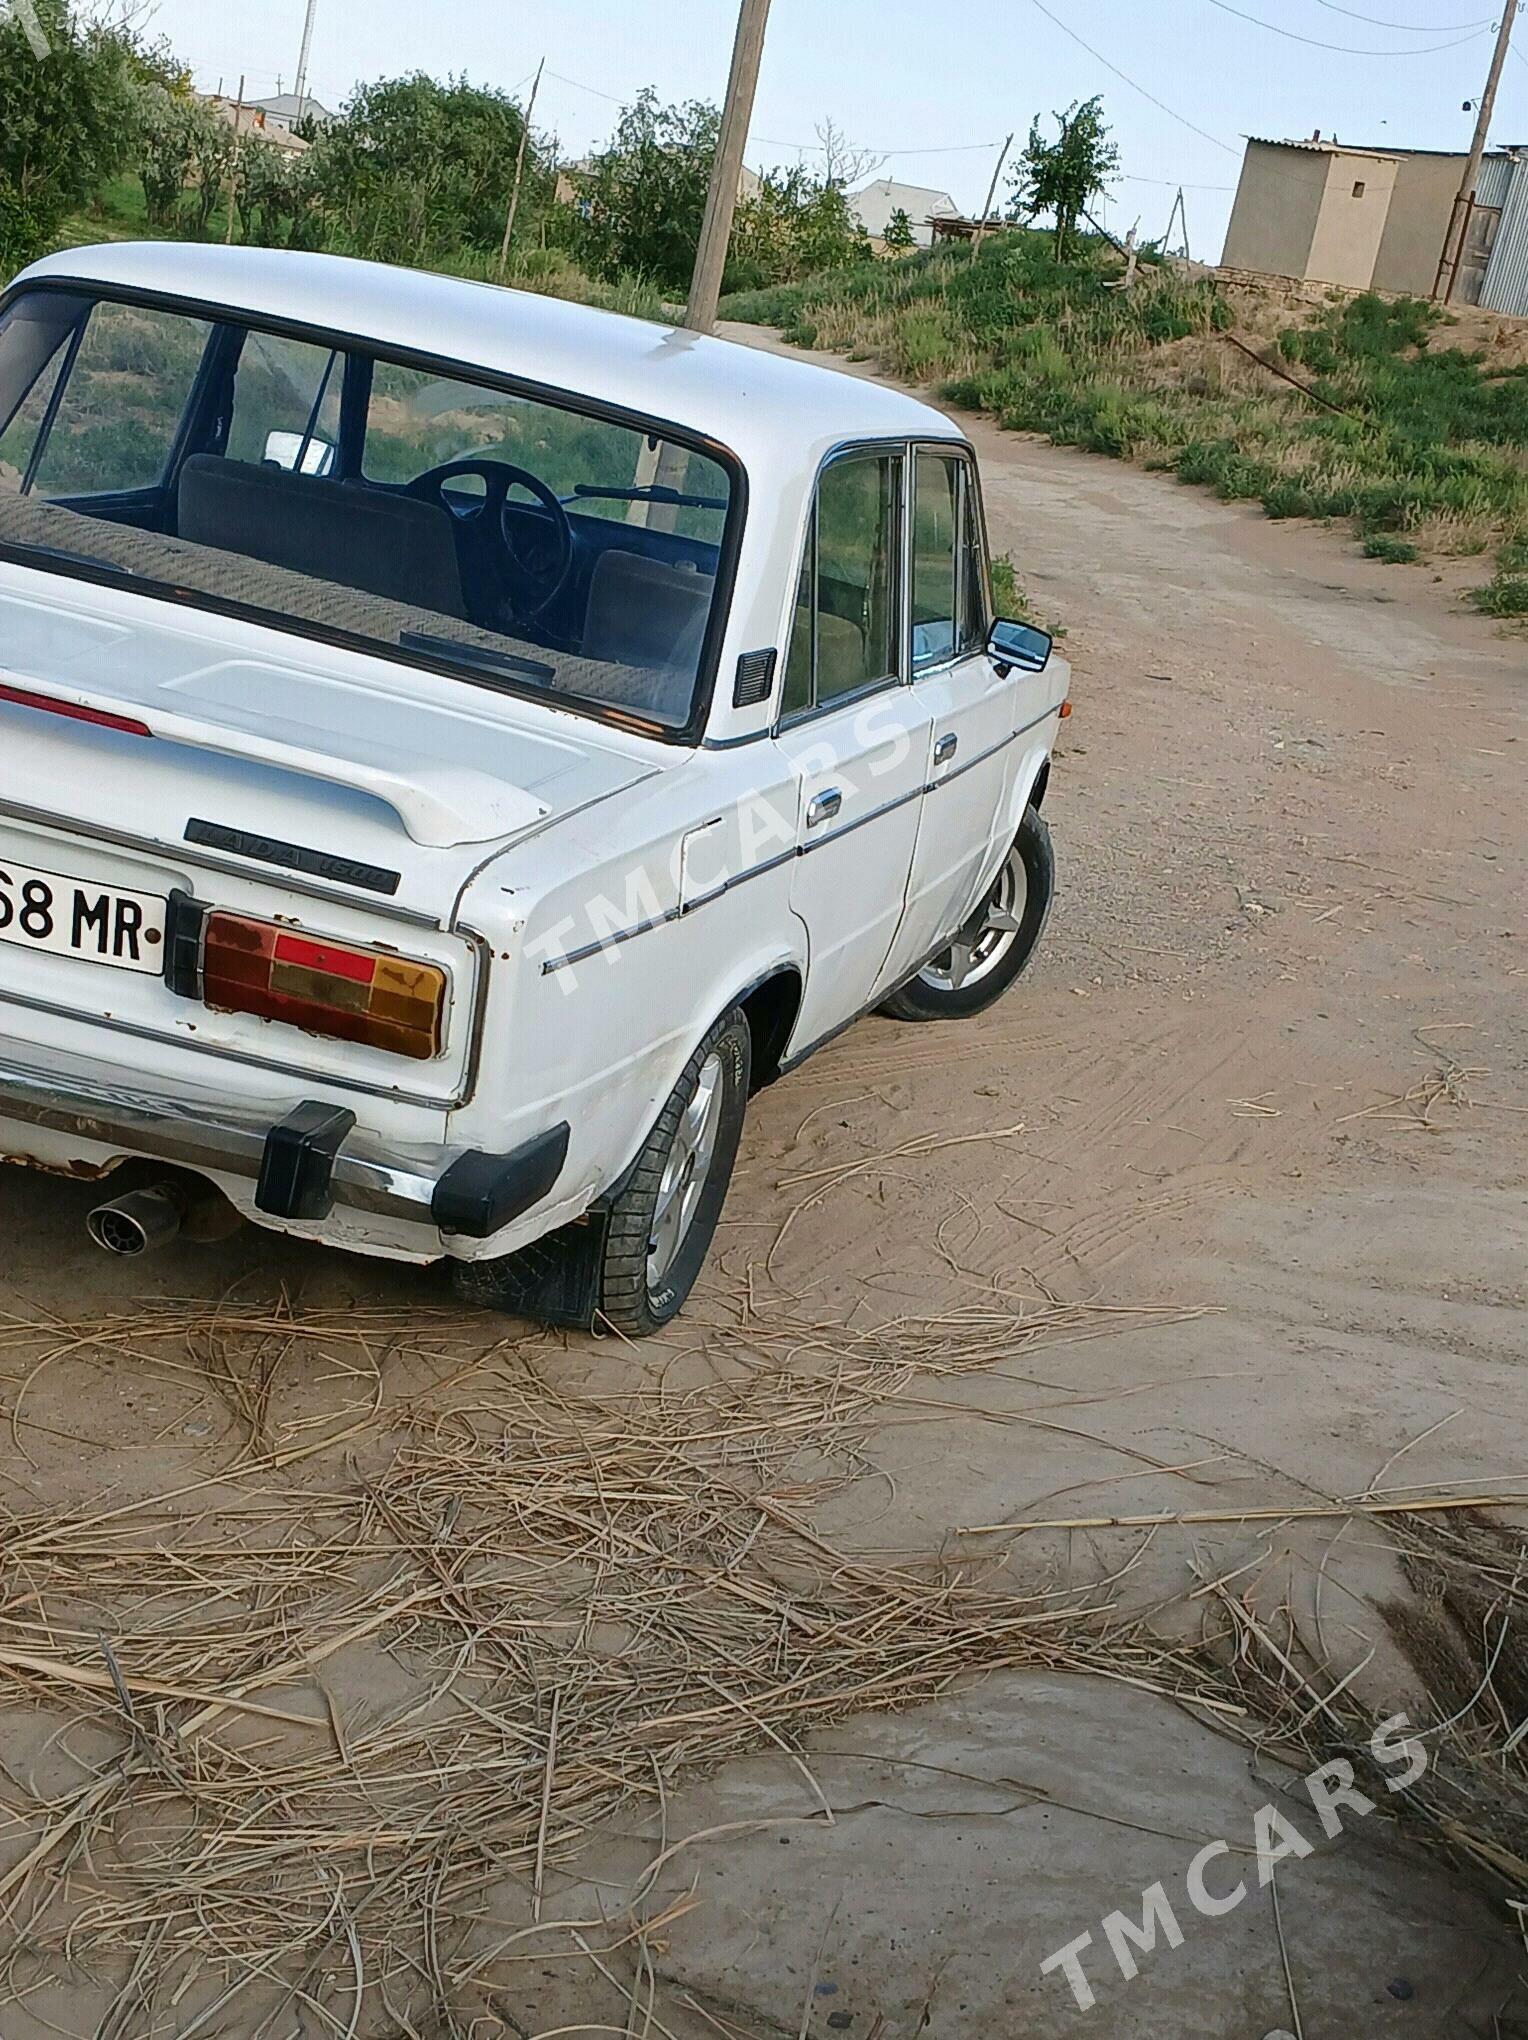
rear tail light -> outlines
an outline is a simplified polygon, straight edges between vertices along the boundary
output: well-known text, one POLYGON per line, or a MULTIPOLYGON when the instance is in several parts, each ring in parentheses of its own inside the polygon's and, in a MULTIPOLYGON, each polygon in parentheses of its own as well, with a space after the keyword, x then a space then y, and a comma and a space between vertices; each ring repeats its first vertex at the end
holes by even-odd
POLYGON ((138 719, 63 700, 6 684, 0 684, 0 701, 79 722, 143 738, 150 738, 153 734, 148 725, 138 719))
POLYGON ((419 1060, 435 1056, 441 1047, 447 980, 442 968, 384 952, 310 938, 269 922, 215 910, 207 916, 202 953, 201 993, 206 1005, 223 1010, 248 1013, 419 1060))

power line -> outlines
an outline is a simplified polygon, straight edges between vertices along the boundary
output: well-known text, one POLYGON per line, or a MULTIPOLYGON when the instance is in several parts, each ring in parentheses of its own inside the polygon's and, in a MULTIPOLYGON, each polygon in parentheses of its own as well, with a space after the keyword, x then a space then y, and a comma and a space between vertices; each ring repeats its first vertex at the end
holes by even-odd
POLYGON ((1258 16, 1245 13, 1225 0, 1210 0, 1211 5, 1248 23, 1301 44, 1327 51, 1371 57, 1412 57, 1436 53, 1461 46, 1478 39, 1483 30, 1477 30, 1450 42, 1396 50, 1377 50, 1330 44, 1283 28, 1258 16))
MULTIPOLYGON (((971 144, 934 146, 917 145, 910 147, 870 147, 868 153, 883 157, 984 152, 998 146, 997 140, 971 144)), ((609 93, 549 68, 545 75, 610 103, 624 106, 630 102, 627 98, 609 93)), ((818 142, 810 144, 753 134, 752 140, 773 147, 786 148, 807 153, 820 153, 824 145, 818 142)))
POLYGON ((1123 173, 1117 172, 1113 174, 1124 180, 1176 190, 1193 189, 1197 191, 1229 192, 1237 189, 1237 187, 1215 184, 1188 183, 1175 179, 1159 179, 1141 176, 1134 173, 1123 173))
POLYGON ((1240 156, 1242 152, 1199 127, 1157 97, 1105 57, 1051 10, 1043 0, 1032 0, 1032 4, 1056 26, 1115 76, 1184 127, 1227 153, 1240 156))
MULTIPOLYGON (((925 155, 940 155, 989 151, 999 145, 999 141, 995 139, 984 143, 933 147, 918 147, 908 148, 867 146, 864 152, 879 157, 901 157, 925 155)), ((823 153, 824 145, 820 143, 806 144, 753 134, 751 140, 773 147, 785 148, 807 153, 823 153)))
POLYGON ((1451 34, 1464 31, 1490 28, 1493 24, 1491 17, 1465 24, 1437 24, 1421 25, 1400 23, 1358 12, 1337 4, 1337 0, 1317 0, 1317 4, 1331 11, 1347 17, 1400 32, 1438 34, 1451 34))
POLYGON ((624 105, 628 102, 620 96, 614 95, 548 68, 545 75, 615 105, 624 105))

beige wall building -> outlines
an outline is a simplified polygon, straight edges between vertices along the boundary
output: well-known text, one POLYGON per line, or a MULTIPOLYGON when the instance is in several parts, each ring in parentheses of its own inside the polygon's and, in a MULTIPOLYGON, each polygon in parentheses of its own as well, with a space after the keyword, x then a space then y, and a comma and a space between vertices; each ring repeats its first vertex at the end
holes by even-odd
POLYGON ((1324 144, 1249 140, 1222 259, 1225 266, 1358 288, 1370 286, 1385 233, 1399 166, 1394 156, 1324 144))
MULTIPOLYGON (((1317 140, 1294 142, 1249 138, 1222 260, 1223 267, 1342 286, 1428 296, 1434 289, 1467 157, 1460 153, 1401 150, 1372 151, 1317 140)), ((1452 297, 1520 315, 1528 314, 1528 150, 1496 147, 1482 162, 1475 203, 1464 220, 1452 297)))
POLYGON ((1416 153, 1398 158, 1394 196, 1371 279, 1375 288, 1424 295, 1431 293, 1465 164, 1463 155, 1416 153))

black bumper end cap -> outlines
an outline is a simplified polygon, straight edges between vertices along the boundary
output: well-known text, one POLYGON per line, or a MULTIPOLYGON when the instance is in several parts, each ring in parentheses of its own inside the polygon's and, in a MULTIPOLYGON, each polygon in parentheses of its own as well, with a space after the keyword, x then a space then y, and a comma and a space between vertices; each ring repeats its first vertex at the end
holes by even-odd
POLYGON ((443 1234, 487 1240, 549 1193, 557 1181, 567 1157, 571 1127, 564 1121, 505 1155, 474 1150, 460 1156, 437 1182, 431 1205, 432 1220, 443 1234))
POLYGON ((288 1219, 319 1220, 328 1216, 333 1207, 332 1175, 334 1162, 340 1147, 356 1125, 356 1115, 348 1109, 317 1101, 305 1101, 267 1134, 255 1196, 256 1209, 288 1219))

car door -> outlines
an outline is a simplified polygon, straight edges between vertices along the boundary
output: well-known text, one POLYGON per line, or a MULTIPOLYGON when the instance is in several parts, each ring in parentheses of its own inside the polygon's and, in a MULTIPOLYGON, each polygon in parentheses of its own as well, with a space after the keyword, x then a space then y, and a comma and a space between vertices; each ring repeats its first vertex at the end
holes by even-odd
POLYGON ((789 763, 797 800, 791 904, 807 928, 807 982, 792 1044, 793 1052, 809 1046, 863 1009, 878 984, 904 912, 930 741, 927 708, 905 680, 903 614, 903 521, 907 463, 904 447, 867 446, 848 449, 831 460, 819 477, 800 575, 776 741, 789 763))
POLYGON ((974 462, 964 448, 928 444, 912 449, 912 506, 909 557, 910 656, 914 693, 928 723, 927 796, 921 806, 906 908, 877 989, 886 988, 923 963, 944 937, 954 933, 975 904, 979 886, 999 855, 996 837, 1006 827, 1015 757, 1017 678, 986 655, 990 608, 979 490, 974 462))

